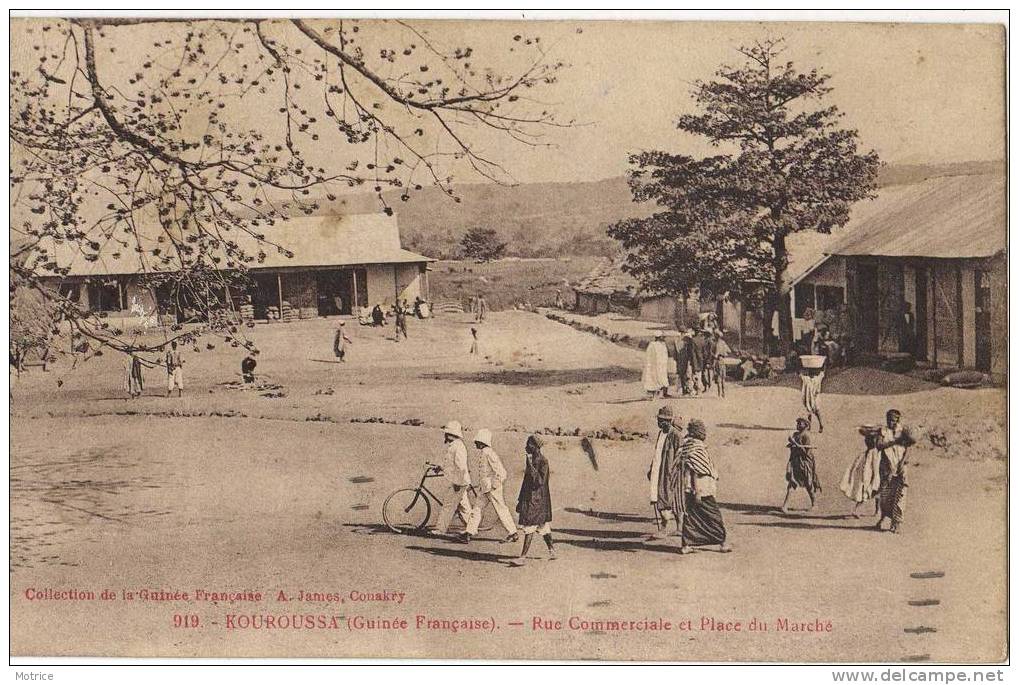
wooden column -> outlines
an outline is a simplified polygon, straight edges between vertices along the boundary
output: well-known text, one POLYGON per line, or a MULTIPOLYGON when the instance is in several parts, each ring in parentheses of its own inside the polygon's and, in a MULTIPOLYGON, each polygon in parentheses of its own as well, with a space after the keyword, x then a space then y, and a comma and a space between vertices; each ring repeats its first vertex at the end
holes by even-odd
POLYGON ((357 281, 357 269, 351 269, 352 279, 352 290, 353 294, 352 299, 352 314, 356 314, 359 306, 357 292, 358 292, 357 281))
POLYGON ((937 299, 938 295, 937 286, 937 271, 935 262, 930 262, 930 267, 929 271, 930 277, 930 289, 931 297, 928 304, 931 312, 931 325, 932 359, 934 368, 938 368, 938 332, 937 309, 937 299))
POLYGON ((961 263, 956 260, 956 295, 957 323, 958 367, 963 369, 964 363, 964 352, 965 338, 963 290, 963 285, 961 263))
POLYGON ((282 281, 282 276, 280 271, 277 275, 278 287, 278 300, 279 308, 278 313, 278 317, 282 322, 283 316, 283 304, 282 281))

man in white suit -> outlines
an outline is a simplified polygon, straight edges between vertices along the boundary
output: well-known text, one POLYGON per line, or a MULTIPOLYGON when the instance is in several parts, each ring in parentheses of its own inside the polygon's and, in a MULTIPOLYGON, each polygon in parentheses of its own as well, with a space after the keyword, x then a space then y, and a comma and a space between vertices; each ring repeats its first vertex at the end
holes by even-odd
POLYGON ((468 466, 468 452, 463 440, 463 429, 459 421, 450 421, 442 428, 446 449, 442 466, 442 471, 447 487, 442 496, 442 505, 436 525, 432 532, 439 535, 446 534, 454 514, 459 512, 464 521, 468 521, 472 512, 467 491, 471 484, 471 479, 468 466))
POLYGON ((473 535, 477 534, 483 512, 488 503, 492 505, 508 535, 503 542, 515 542, 518 538, 516 526, 504 499, 503 485, 507 476, 507 472, 499 456, 492 447, 492 432, 487 429, 479 429, 475 435, 475 447, 481 451, 480 478, 480 493, 477 499, 463 538, 465 542, 469 542, 473 535))

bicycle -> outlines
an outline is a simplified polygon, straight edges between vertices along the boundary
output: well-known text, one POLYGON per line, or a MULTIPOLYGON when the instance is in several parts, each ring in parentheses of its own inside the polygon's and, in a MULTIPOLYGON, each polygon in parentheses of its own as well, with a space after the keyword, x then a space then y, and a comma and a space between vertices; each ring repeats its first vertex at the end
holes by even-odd
MULTIPOLYGON (((427 526, 432 514, 432 500, 440 507, 444 504, 438 496, 425 486, 426 479, 442 476, 442 466, 425 461, 425 470, 417 487, 399 489, 390 494, 383 503, 382 511, 384 522, 389 529, 397 533, 413 532, 422 530, 427 526)), ((494 527, 496 521, 491 518, 491 507, 485 507, 479 527, 479 531, 488 531, 494 527)), ((472 510, 476 505, 479 495, 473 485, 469 485, 468 492, 473 498, 471 505, 472 510)), ((457 515, 465 527, 467 522, 458 510, 457 515)))

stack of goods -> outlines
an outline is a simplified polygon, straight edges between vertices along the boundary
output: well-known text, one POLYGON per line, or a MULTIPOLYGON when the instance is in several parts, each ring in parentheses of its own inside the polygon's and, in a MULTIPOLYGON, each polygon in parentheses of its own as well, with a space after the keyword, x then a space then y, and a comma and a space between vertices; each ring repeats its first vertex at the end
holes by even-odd
POLYGON ((303 307, 298 310, 299 314, 299 318, 303 319, 307 319, 314 318, 318 316, 318 307, 303 307))
POLYGON ((289 302, 284 300, 282 303, 282 319, 285 323, 289 323, 297 318, 293 309, 289 302))
POLYGON ((252 303, 248 302, 243 303, 239 306, 239 310, 240 318, 244 321, 249 321, 254 319, 254 307, 252 303))
POLYGON ((267 306, 267 318, 269 322, 270 322, 280 319, 280 312, 279 307, 274 305, 267 306))

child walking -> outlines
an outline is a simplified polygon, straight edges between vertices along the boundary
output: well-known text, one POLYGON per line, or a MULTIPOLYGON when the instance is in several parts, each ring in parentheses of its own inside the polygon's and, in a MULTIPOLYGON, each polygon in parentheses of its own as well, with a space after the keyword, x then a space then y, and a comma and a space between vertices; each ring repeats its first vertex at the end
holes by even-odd
POLYGON ((786 514, 789 510, 789 502, 792 492, 798 488, 803 488, 808 494, 810 501, 810 510, 814 508, 816 501, 816 494, 822 490, 817 475, 813 447, 811 443, 808 419, 803 418, 796 418, 796 429, 788 438, 789 458, 786 471, 787 490, 781 509, 786 514))

